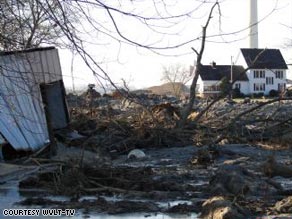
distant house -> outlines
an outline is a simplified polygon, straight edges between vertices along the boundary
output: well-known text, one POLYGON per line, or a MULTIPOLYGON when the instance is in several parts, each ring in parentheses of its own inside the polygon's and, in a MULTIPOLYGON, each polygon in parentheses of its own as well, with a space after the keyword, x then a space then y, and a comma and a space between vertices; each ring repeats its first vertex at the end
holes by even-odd
POLYGON ((242 93, 246 95, 258 93, 262 93, 268 95, 271 90, 281 91, 286 89, 288 68, 279 49, 241 49, 243 61, 243 65, 216 65, 216 63, 211 63, 211 65, 203 65, 197 83, 197 92, 202 96, 212 96, 220 94, 220 84, 223 78, 225 78, 229 81, 235 81, 232 88, 239 88, 242 93), (246 72, 243 70, 247 69, 246 72))
POLYGON ((263 93, 267 96, 271 90, 282 91, 286 89, 286 85, 287 73, 288 68, 286 63, 279 49, 241 49, 242 54, 244 58, 246 65, 246 69, 248 66, 247 76, 249 80, 249 93, 263 93))
POLYGON ((242 93, 247 94, 248 94, 249 84, 249 82, 247 76, 244 72, 244 67, 239 65, 217 65, 214 63, 210 64, 212 65, 203 65, 199 76, 197 88, 198 93, 205 97, 208 96, 212 96, 216 95, 220 93, 220 84, 223 78, 225 78, 229 81, 234 80, 237 82, 233 84, 233 88, 239 88, 242 93))

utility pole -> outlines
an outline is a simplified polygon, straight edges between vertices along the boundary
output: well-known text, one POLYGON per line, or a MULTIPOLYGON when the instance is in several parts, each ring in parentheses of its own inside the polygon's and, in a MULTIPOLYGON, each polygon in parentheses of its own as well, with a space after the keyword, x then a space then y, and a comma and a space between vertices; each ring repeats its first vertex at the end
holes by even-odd
POLYGON ((232 92, 233 78, 233 58, 231 55, 231 63, 230 78, 230 100, 234 99, 233 98, 232 92))

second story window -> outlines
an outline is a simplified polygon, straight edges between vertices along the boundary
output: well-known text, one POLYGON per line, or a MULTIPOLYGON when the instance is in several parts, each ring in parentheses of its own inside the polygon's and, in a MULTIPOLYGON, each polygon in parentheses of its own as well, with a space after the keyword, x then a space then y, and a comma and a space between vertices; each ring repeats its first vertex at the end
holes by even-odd
POLYGON ((284 74, 283 71, 279 70, 276 70, 275 73, 276 78, 283 79, 284 74))
POLYGON ((254 78, 265 78, 265 71, 263 70, 254 70, 254 78))

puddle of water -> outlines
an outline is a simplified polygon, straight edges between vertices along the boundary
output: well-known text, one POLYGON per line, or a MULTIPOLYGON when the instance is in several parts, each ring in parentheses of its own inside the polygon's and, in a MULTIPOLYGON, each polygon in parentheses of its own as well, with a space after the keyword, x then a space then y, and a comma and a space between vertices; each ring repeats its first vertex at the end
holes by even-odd
POLYGON ((210 184, 209 183, 209 182, 205 180, 198 180, 194 181, 187 184, 197 187, 195 186, 201 186, 210 184))
MULTIPOLYGON (((1 185, 0 186, 0 218, 6 218, 8 219, 13 217, 9 216, 4 216, 4 209, 40 209, 40 213, 39 216, 34 216, 33 218, 38 219, 47 219, 51 216, 44 216, 41 212, 42 208, 38 206, 24 206, 16 205, 15 203, 23 200, 25 198, 20 195, 18 187, 18 181, 10 181, 6 183, 1 185)), ((194 213, 192 214, 184 215, 178 214, 146 213, 133 213, 129 214, 109 215, 107 214, 85 213, 81 210, 82 211, 76 211, 75 215, 70 217, 66 216, 59 216, 54 218, 63 219, 68 219, 66 218, 77 219, 89 218, 98 219, 118 219, 122 218, 127 219, 146 219, 144 218, 151 219, 196 219, 198 215, 194 213)), ((168 203, 157 203, 162 205, 171 206, 184 203, 188 204, 191 202, 185 201, 172 201, 168 203)), ((32 192, 30 197, 36 197, 36 190, 25 190, 25 197, 29 197, 29 193, 32 192)), ((56 200, 63 201, 67 199, 66 197, 58 196, 49 196, 50 200, 56 200)), ((90 200, 91 199, 97 199, 93 196, 86 196, 81 198, 82 199, 90 200)), ((32 218, 31 216, 21 216, 22 219, 28 219, 32 218)), ((108 198, 114 200, 119 200, 119 197, 108 198)))
POLYGON ((1 211, 6 208, 12 208, 14 203, 21 200, 18 189, 18 183, 15 181, 10 181, 10 182, 0 185, 0 206, 1 211))
POLYGON ((191 205, 192 203, 191 201, 183 200, 175 200, 177 201, 162 202, 158 202, 156 203, 160 206, 158 207, 170 208, 176 205, 181 204, 186 204, 191 205))
MULTIPOLYGON (((182 204, 186 204, 191 205, 192 203, 192 201, 184 200, 171 200, 173 201, 156 202, 155 202, 159 207, 166 208, 170 208, 176 205, 182 204)), ((121 197, 114 196, 112 197, 104 196, 100 196, 103 198, 107 201, 111 201, 115 202, 116 201, 120 201, 125 200, 121 197)), ((84 200, 84 199, 88 200, 92 200, 97 199, 96 197, 92 196, 87 196, 79 199, 80 200, 84 200)), ((132 201, 149 202, 149 200, 141 199, 128 199, 126 200, 132 201)))
POLYGON ((273 215, 275 216, 271 215, 269 216, 264 216, 255 218, 258 219, 292 219, 292 217, 290 216, 281 216, 277 215, 279 216, 273 215))
POLYGON ((284 191, 291 191, 292 189, 292 183, 291 178, 287 178, 281 177, 275 176, 277 177, 273 177, 273 180, 281 185, 284 191))
POLYGON ((98 199, 96 196, 82 196, 84 197, 80 197, 78 201, 81 202, 86 200, 87 201, 94 201, 98 199))
POLYGON ((139 213, 141 214, 129 214, 111 215, 102 215, 91 217, 89 218, 100 219, 197 219, 197 215, 196 214, 184 215, 175 215, 157 214, 149 214, 145 213, 143 214, 139 213))

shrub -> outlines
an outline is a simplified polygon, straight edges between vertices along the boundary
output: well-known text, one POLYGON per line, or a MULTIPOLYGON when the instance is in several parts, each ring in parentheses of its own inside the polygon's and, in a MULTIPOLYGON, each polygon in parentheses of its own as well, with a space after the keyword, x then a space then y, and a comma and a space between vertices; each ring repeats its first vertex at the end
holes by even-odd
POLYGON ((244 94, 240 92, 240 89, 238 88, 236 88, 232 90, 233 99, 234 98, 243 98, 244 96, 244 94))
POLYGON ((292 89, 287 89, 286 93, 287 97, 292 97, 292 89))
POLYGON ((255 98, 261 98, 265 95, 264 94, 263 92, 258 92, 260 93, 255 93, 252 95, 254 99, 255 98))
POLYGON ((229 93, 231 86, 231 85, 227 78, 225 76, 221 81, 219 87, 220 87, 220 91, 222 95, 227 95, 229 93))
POLYGON ((269 94, 270 97, 275 97, 279 96, 279 91, 273 89, 273 90, 270 91, 269 94))

